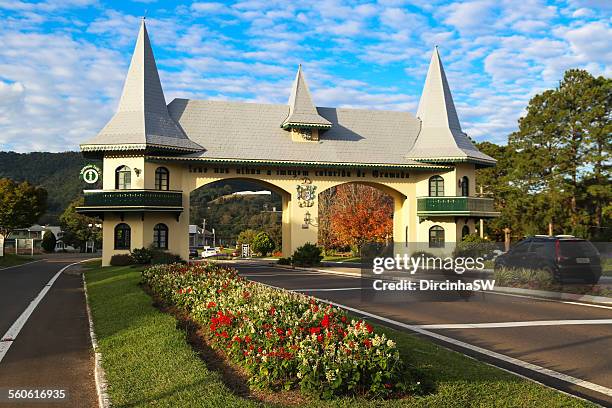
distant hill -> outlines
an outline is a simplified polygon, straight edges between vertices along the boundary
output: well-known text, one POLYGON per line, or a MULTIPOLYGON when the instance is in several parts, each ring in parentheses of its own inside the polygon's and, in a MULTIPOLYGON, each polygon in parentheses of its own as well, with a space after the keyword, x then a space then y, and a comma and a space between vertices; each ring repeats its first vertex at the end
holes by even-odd
POLYGON ((79 171, 85 164, 92 163, 101 165, 100 161, 83 158, 80 152, 64 152, 60 153, 40 152, 25 153, 5 152, 0 152, 0 178, 7 177, 19 182, 26 181, 44 187, 48 192, 48 204, 47 213, 38 221, 42 224, 58 224, 58 218, 70 202, 82 194, 83 188, 92 188, 79 179, 79 171))

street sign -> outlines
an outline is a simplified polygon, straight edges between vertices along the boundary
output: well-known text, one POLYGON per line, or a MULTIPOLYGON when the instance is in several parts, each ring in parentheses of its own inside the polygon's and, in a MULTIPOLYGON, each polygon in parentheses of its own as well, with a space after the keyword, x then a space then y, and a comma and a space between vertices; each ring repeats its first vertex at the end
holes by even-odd
POLYGON ((247 258, 250 256, 250 248, 249 244, 242 244, 242 257, 247 258))
POLYGON ((95 184, 99 179, 101 172, 100 168, 95 165, 90 164, 83 167, 80 172, 80 176, 86 183, 91 184, 95 184))

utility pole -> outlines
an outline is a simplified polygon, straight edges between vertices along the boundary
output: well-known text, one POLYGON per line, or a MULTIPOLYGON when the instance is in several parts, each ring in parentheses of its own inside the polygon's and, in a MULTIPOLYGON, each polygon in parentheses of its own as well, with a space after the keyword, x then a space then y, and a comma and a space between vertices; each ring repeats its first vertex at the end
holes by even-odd
POLYGON ((213 240, 213 248, 216 248, 216 235, 215 228, 212 228, 213 240))

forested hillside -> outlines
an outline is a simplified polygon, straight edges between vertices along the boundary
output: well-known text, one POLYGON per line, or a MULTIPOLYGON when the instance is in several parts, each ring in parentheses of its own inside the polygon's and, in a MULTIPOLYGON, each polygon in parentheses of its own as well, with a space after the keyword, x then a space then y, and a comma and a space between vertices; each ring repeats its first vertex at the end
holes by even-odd
POLYGON ((38 152, 26 153, 0 152, 0 178, 7 177, 19 182, 26 181, 44 187, 48 193, 47 212, 40 220, 40 224, 57 224, 59 216, 71 201, 80 195, 84 188, 91 188, 79 179, 79 171, 87 163, 93 163, 100 165, 99 161, 83 158, 80 152, 64 152, 60 153, 38 152))

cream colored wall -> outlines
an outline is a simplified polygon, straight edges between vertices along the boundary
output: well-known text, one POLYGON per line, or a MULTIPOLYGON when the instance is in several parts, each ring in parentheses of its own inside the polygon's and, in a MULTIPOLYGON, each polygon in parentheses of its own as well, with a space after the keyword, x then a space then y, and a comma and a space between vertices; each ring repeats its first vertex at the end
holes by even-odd
POLYGON ((143 170, 138 177, 136 174, 135 169, 145 170, 145 161, 143 156, 107 156, 104 158, 103 175, 103 189, 108 190, 115 189, 115 172, 117 168, 124 165, 128 166, 132 170, 131 179, 131 189, 145 189, 145 173, 143 170))
POLYGON ((458 163, 454 172, 455 176, 454 187, 455 185, 455 191, 454 195, 459 196, 461 195, 461 189, 459 183, 463 176, 467 176, 469 180, 469 196, 475 196, 477 191, 476 192, 475 173, 475 164, 458 163))
MULTIPOLYGON (((187 259, 189 250, 188 228, 189 222, 189 200, 190 192, 198 188, 220 180, 231 179, 241 179, 259 181, 263 187, 279 193, 282 198, 282 214, 283 256, 288 256, 298 247, 307 242, 316 243, 318 239, 318 194, 330 188, 350 182, 356 182, 376 187, 391 195, 394 201, 394 239, 397 253, 411 253, 415 249, 405 247, 407 227, 409 242, 419 242, 428 243, 429 229, 434 224, 431 220, 420 223, 416 214, 416 197, 428 195, 428 180, 433 174, 438 174, 445 178, 445 195, 456 195, 456 190, 451 193, 448 189, 456 186, 458 174, 454 171, 438 172, 407 170, 409 178, 392 178, 376 177, 368 170, 365 177, 356 177, 356 170, 351 170, 351 177, 316 175, 314 170, 309 170, 308 177, 316 188, 317 198, 311 207, 300 207, 297 195, 297 186, 302 183, 303 176, 278 175, 273 170, 269 176, 263 168, 259 174, 237 174, 236 169, 230 167, 229 172, 215 172, 214 167, 208 166, 207 172, 190 172, 187 164, 180 163, 144 161, 143 157, 106 157, 104 161, 104 189, 114 189, 114 170, 121 165, 143 169, 139 178, 132 174, 132 188, 154 189, 155 169, 160 166, 166 167, 170 173, 170 189, 183 191, 183 211, 178 221, 173 214, 155 213, 146 213, 143 222, 140 214, 126 214, 125 220, 132 228, 132 248, 146 247, 151 244, 153 237, 153 228, 156 223, 163 222, 169 227, 169 251, 187 259), (309 211, 312 222, 307 228, 303 228, 305 213, 309 211)), ((127 251, 114 251, 113 246, 114 227, 118 222, 119 216, 115 214, 107 214, 104 223, 104 247, 103 264, 107 265, 113 253, 127 251)), ((455 242, 460 231, 452 218, 436 220, 435 224, 445 228, 446 242, 455 242)), ((191 166, 199 166, 195 161, 191 166)))

